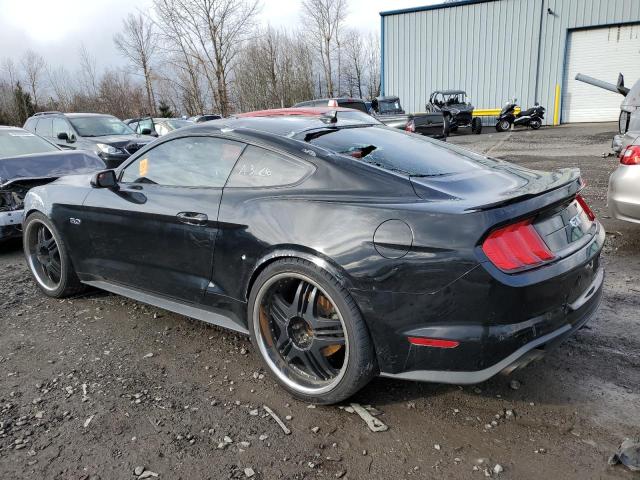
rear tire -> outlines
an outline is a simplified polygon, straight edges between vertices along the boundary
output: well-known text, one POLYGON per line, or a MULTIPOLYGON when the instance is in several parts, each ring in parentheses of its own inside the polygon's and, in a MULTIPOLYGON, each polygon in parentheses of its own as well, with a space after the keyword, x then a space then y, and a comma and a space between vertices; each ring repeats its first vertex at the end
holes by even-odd
POLYGON ((365 323, 354 301, 347 290, 332 275, 307 261, 295 257, 275 261, 259 274, 251 290, 248 303, 248 323, 252 341, 259 352, 266 367, 284 389, 294 396, 306 402, 321 404, 333 404, 349 398, 368 383, 377 371, 374 348, 365 323))
POLYGON ((476 134, 480 134, 482 131, 482 122, 480 118, 478 117, 474 117, 472 118, 471 129, 472 133, 476 134))
POLYGON ((36 212, 29 215, 24 223, 23 232, 23 250, 30 270, 38 286, 45 295, 55 298, 62 298, 79 294, 87 289, 78 279, 67 251, 66 245, 56 228, 49 218, 40 212, 36 212))

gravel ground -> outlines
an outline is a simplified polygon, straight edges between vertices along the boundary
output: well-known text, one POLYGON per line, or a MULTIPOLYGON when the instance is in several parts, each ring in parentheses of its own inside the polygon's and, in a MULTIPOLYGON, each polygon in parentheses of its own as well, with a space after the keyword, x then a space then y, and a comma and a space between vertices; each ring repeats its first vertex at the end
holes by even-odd
POLYGON ((600 124, 451 138, 452 142, 533 168, 580 167, 588 184, 584 194, 609 232, 603 260, 607 270, 604 301, 596 319, 543 360, 507 377, 498 377, 477 386, 463 387, 413 383, 376 379, 352 400, 376 408, 389 431, 372 433, 358 416, 341 406, 313 408, 290 397, 262 370, 258 355, 245 337, 120 297, 98 292, 61 302, 39 294, 23 261, 18 241, 0 247, 0 479, 100 479, 146 478, 193 479, 258 478, 264 479, 343 478, 359 479, 440 478, 563 478, 635 478, 622 467, 609 467, 606 460, 626 436, 640 435, 640 341, 637 334, 640 314, 640 226, 611 220, 605 208, 607 179, 617 162, 613 157, 603 158, 616 125, 600 124), (286 436, 262 406, 268 405, 292 431, 286 436))

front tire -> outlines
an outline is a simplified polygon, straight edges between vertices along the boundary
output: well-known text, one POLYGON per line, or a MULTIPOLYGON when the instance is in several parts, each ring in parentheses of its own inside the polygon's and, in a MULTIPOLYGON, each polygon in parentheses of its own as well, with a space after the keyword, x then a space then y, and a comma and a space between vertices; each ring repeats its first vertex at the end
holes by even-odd
POLYGON ((84 291, 86 287, 80 282, 74 270, 65 244, 56 228, 49 218, 39 212, 28 215, 23 228, 23 250, 30 270, 38 286, 45 295, 55 298, 62 298, 78 294, 84 291))
POLYGON ((482 122, 480 118, 478 117, 473 117, 472 120, 471 125, 471 129, 472 133, 476 134, 480 134, 482 131, 482 122))
POLYGON ((541 126, 541 121, 539 120, 532 120, 530 123, 530 127, 535 130, 538 130, 541 126))
POLYGON ((451 132, 451 121, 448 115, 444 115, 443 118, 443 137, 446 141, 451 132))
POLYGON ((310 403, 329 404, 340 402, 350 397, 367 384, 376 373, 375 353, 366 325, 354 301, 347 290, 330 274, 304 259, 288 258, 271 263, 257 278, 249 296, 248 321, 251 337, 269 371, 283 388, 299 399, 310 403))
POLYGON ((510 123, 509 120, 499 120, 496 125, 496 130, 499 132, 504 132, 509 130, 511 125, 511 121, 510 123))

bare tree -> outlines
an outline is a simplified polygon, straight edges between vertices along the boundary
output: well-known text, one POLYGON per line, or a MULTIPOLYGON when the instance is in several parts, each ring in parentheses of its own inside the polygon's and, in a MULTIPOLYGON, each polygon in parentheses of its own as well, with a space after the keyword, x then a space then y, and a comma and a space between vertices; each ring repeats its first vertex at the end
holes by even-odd
POLYGON ((153 23, 140 13, 136 14, 129 14, 123 21, 123 31, 114 36, 114 41, 117 47, 120 51, 131 63, 136 68, 142 71, 142 75, 144 76, 149 112, 156 115, 156 105, 152 83, 152 62, 157 49, 157 35, 155 31, 153 23))
POLYGON ((23 56, 21 62, 24 73, 25 80, 29 88, 36 109, 38 105, 38 91, 41 84, 43 75, 46 69, 46 64, 43 57, 39 54, 31 50, 27 50, 23 56))
POLYGON ((132 83, 130 76, 126 71, 114 70, 107 70, 102 76, 98 84, 99 94, 99 104, 98 111, 114 115, 119 118, 126 118, 132 116, 139 116, 146 113, 146 94, 145 90, 141 85, 132 83))
POLYGON ((81 44, 78 54, 80 64, 79 69, 79 82, 85 93, 89 95, 97 95, 98 89, 98 79, 97 66, 95 57, 91 55, 84 44, 81 44))
POLYGON ((181 40, 185 45, 190 56, 202 66, 202 72, 214 99, 215 105, 224 116, 231 112, 229 93, 229 87, 233 74, 236 57, 246 41, 253 36, 256 15, 259 10, 259 0, 155 0, 155 5, 158 11, 171 10, 172 19, 178 26, 181 33, 181 40))
POLYGON ((5 57, 2 62, 2 73, 3 75, 11 86, 15 86, 18 80, 18 75, 15 63, 11 58, 5 57))
POLYGON ((75 90, 73 87, 73 83, 69 74, 63 66, 60 66, 56 68, 47 68, 47 75, 49 84, 52 92, 55 97, 50 99, 49 102, 51 109, 55 109, 65 111, 69 109, 75 90))
POLYGON ((233 94, 236 104, 240 110, 252 110, 290 106, 296 102, 312 98, 314 90, 312 56, 300 32, 290 34, 283 30, 278 31, 268 27, 248 43, 241 54, 239 62, 242 66, 235 74, 233 94))
POLYGON ((344 44, 345 60, 346 64, 344 70, 344 77, 350 96, 356 95, 360 98, 364 98, 364 87, 367 56, 366 46, 360 33, 355 30, 350 30, 346 32, 344 44))
POLYGON ((157 22, 163 53, 164 62, 163 67, 169 72, 162 78, 178 91, 188 114, 203 114, 205 109, 205 95, 201 87, 202 79, 202 63, 199 58, 197 47, 189 34, 185 20, 179 13, 175 0, 154 0, 154 8, 157 18, 157 22))
POLYGON ((344 23, 347 12, 347 7, 346 0, 303 0, 302 5, 302 12, 304 20, 309 24, 313 42, 315 43, 318 49, 324 73, 327 92, 329 96, 334 96, 334 90, 332 60, 332 55, 334 48, 334 44, 338 44, 338 37, 339 31, 344 23))
POLYGON ((381 60, 380 49, 380 38, 378 32, 374 33, 371 33, 367 38, 365 46, 366 54, 365 69, 367 73, 367 94, 368 98, 374 98, 380 95, 381 84, 380 71, 380 64, 381 60))

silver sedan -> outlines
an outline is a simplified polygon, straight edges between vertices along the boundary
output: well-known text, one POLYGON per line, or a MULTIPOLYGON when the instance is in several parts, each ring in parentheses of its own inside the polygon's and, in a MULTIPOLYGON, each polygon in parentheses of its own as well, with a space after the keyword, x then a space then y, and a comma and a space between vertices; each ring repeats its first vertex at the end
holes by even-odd
POLYGON ((618 219, 636 223, 640 223, 640 136, 634 142, 626 147, 622 152, 620 156, 620 163, 618 167, 612 174, 609 181, 608 194, 608 205, 612 216, 618 219))

